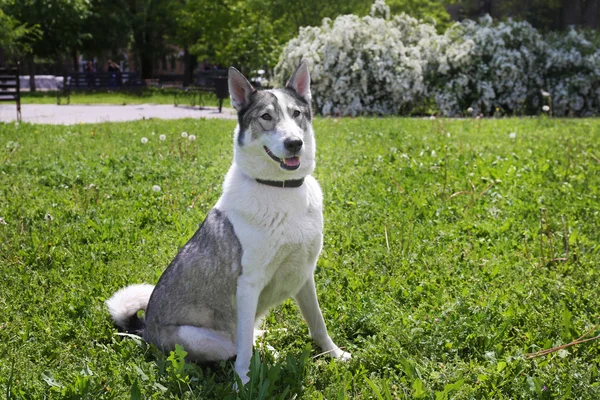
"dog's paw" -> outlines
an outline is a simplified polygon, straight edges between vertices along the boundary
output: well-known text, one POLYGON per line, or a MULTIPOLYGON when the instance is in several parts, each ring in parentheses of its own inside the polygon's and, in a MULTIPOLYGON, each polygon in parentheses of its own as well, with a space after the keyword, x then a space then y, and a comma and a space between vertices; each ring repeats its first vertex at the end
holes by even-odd
POLYGON ((239 391, 239 387, 238 382, 241 381, 242 385, 242 387, 246 385, 249 381, 250 379, 247 374, 247 372, 242 374, 239 374, 236 372, 237 377, 235 378, 239 377, 239 381, 237 378, 233 385, 233 389, 236 393, 237 392, 239 391))
POLYGON ((336 358, 337 360, 345 362, 350 360, 352 357, 350 353, 344 351, 339 348, 336 348, 335 350, 330 353, 332 357, 336 358))

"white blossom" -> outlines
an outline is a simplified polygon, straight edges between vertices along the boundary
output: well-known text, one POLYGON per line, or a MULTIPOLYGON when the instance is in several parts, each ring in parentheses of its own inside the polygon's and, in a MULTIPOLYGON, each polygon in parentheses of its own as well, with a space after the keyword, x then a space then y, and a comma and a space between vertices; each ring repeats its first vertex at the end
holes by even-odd
POLYGON ((572 30, 543 36, 526 21, 495 21, 487 15, 477 21, 465 20, 452 26, 440 35, 434 25, 403 14, 390 17, 389 9, 384 0, 375 0, 369 16, 343 15, 333 20, 325 18, 320 26, 300 28, 298 36, 286 43, 275 70, 275 81, 281 85, 292 74, 301 59, 307 60, 311 70, 311 89, 316 111, 331 116, 406 114, 417 111, 432 99, 442 116, 463 116, 465 110, 474 115, 492 115, 498 108, 504 113, 535 113, 545 104, 551 104, 553 115, 587 116, 600 113, 600 47, 594 44, 593 32, 572 30))

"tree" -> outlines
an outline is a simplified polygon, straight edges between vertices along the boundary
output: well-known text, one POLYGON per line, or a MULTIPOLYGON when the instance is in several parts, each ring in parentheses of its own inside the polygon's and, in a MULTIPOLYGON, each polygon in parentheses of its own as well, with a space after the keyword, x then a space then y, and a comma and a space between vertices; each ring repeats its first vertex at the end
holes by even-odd
POLYGON ((443 32, 451 24, 450 16, 442 3, 438 0, 387 0, 387 3, 390 8, 391 14, 399 14, 403 12, 414 18, 425 20, 428 22, 432 20, 435 22, 438 32, 443 32))
POLYGON ((30 42, 31 50, 28 54, 27 58, 29 66, 31 91, 35 91, 35 57, 56 60, 63 54, 73 54, 73 63, 77 62, 76 56, 77 52, 82 46, 83 41, 88 35, 85 30, 85 24, 88 14, 88 0, 3 0, 1 9, 9 16, 29 26, 38 26, 41 34, 30 42))
POLYGON ((141 76, 145 79, 152 78, 153 74, 153 65, 155 60, 168 53, 168 47, 165 39, 169 32, 175 22, 173 18, 173 2, 166 0, 123 0, 126 4, 125 13, 132 39, 131 47, 138 61, 141 76))
POLYGON ((127 2, 124 0, 90 0, 89 11, 86 22, 86 30, 88 34, 83 41, 82 52, 89 56, 93 56, 107 52, 116 53, 123 49, 127 49, 129 45, 131 36, 131 28, 127 11, 127 2))
POLYGON ((447 3, 458 7, 462 18, 475 19, 488 13, 495 19, 500 19, 510 17, 514 19, 528 21, 535 27, 543 32, 554 30, 565 30, 572 26, 595 29, 599 28, 600 8, 600 0, 447 0, 447 3))
POLYGON ((226 1, 198 0, 180 0, 171 8, 174 24, 167 39, 172 43, 184 49, 184 84, 191 82, 193 69, 195 64, 193 54, 198 58, 215 60, 217 50, 225 46, 230 36, 233 11, 231 3, 226 1))
MULTIPOLYGON (((38 26, 29 26, 20 22, 14 18, 5 14, 3 10, 0 7, 0 49, 2 49, 7 60, 14 61, 18 60, 24 54, 31 52, 31 42, 35 41, 40 36, 40 32, 38 26)), ((4 63, 4 60, 0 59, 0 64, 4 63)))

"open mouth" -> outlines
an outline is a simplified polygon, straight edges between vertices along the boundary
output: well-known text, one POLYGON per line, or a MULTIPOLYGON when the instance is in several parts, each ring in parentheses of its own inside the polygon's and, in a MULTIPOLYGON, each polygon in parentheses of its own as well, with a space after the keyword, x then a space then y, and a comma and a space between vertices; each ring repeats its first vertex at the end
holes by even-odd
POLYGON ((279 163, 281 168, 288 170, 297 170, 300 166, 300 158, 298 157, 280 158, 274 155, 268 147, 263 146, 266 152, 270 158, 279 163))

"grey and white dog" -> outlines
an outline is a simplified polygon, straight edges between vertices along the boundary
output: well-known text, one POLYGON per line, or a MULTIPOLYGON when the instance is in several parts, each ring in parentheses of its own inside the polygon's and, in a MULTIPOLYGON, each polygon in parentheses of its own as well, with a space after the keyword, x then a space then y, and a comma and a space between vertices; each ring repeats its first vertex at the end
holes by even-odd
POLYGON ((235 370, 244 384, 249 380, 248 375, 255 326, 270 309, 291 297, 297 302, 313 338, 320 347, 334 357, 345 360, 351 356, 336 346, 328 334, 318 303, 313 275, 322 244, 322 192, 317 182, 311 175, 315 167, 315 144, 312 121, 310 78, 307 62, 302 62, 284 88, 258 91, 235 68, 230 68, 228 81, 232 104, 238 113, 238 125, 234 133, 234 160, 225 178, 222 195, 199 229, 181 250, 162 275, 155 287, 147 284, 132 285, 118 291, 106 303, 114 322, 123 329, 140 333, 144 339, 169 352, 179 343, 187 352, 190 359, 198 362, 226 360, 236 356, 235 370), (137 316, 138 310, 145 310, 145 320, 140 320, 137 316))

